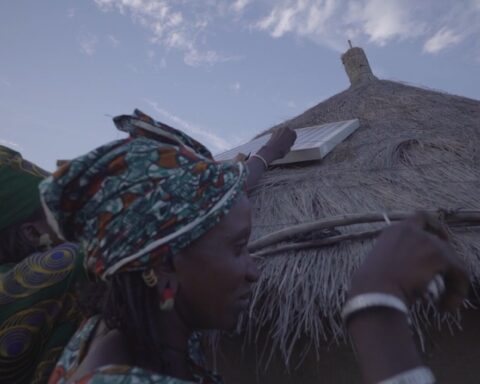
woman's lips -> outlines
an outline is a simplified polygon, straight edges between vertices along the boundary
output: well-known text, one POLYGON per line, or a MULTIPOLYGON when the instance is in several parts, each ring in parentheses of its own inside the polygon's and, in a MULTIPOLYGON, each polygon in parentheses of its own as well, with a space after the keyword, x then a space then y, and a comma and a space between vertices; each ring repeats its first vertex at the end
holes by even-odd
POLYGON ((252 293, 248 292, 244 294, 240 296, 239 296, 238 300, 237 300, 239 304, 243 309, 247 309, 249 307, 251 299, 251 294, 252 293))

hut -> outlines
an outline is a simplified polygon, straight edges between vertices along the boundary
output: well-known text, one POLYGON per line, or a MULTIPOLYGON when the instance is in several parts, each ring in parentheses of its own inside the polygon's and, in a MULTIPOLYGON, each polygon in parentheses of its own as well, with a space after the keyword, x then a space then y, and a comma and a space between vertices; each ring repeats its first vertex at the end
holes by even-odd
MULTIPOLYGON (((229 384, 252 383, 360 383, 360 378, 353 351, 341 323, 339 316, 351 275, 372 246, 375 234, 383 227, 382 211, 395 219, 419 209, 438 212, 448 226, 457 251, 465 261, 475 282, 480 276, 480 172, 479 163, 480 129, 480 101, 401 83, 379 79, 373 74, 364 51, 354 46, 341 57, 351 84, 349 88, 281 124, 295 129, 344 120, 359 119, 360 127, 322 160, 277 167, 270 170, 253 193, 253 217, 252 252, 258 256, 263 275, 255 288, 251 309, 240 326, 240 334, 223 336, 217 356, 218 368, 229 384)), ((430 305, 419 305, 415 311, 415 334, 426 360, 442 383, 478 383, 480 378, 480 312, 476 307, 478 301, 474 288, 470 300, 459 313, 443 317, 430 305)))

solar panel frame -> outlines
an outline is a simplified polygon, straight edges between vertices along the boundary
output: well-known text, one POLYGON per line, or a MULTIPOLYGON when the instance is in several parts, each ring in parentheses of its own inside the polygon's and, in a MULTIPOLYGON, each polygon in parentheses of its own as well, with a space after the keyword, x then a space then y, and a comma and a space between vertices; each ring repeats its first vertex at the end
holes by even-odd
MULTIPOLYGON (((273 162, 274 165, 285 164, 322 159, 338 145, 357 129, 359 128, 360 124, 358 119, 340 121, 297 129, 297 139, 291 151, 282 159, 273 162)), ((257 152, 270 138, 272 134, 268 134, 214 156, 216 160, 221 161, 233 159, 239 153, 247 154, 257 152)))

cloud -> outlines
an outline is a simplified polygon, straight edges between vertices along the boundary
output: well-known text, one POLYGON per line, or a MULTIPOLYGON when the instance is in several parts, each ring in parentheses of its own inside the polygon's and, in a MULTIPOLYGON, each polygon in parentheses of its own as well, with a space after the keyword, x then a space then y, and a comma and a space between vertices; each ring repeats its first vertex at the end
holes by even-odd
POLYGON ((74 8, 69 8, 67 11, 67 16, 68 18, 72 18, 76 16, 76 14, 77 10, 74 8))
POLYGON ((23 147, 18 144, 18 143, 4 139, 1 139, 0 137, 0 145, 6 146, 12 149, 19 151, 23 150, 23 147))
POLYGON ((136 74, 139 74, 140 72, 138 68, 134 65, 132 64, 128 64, 127 67, 129 70, 136 74))
POLYGON ((226 2, 220 1, 199 2, 195 0, 185 0, 181 2, 170 0, 95 0, 96 5, 102 10, 107 12, 116 10, 122 14, 129 14, 134 21, 151 31, 151 41, 168 49, 172 49, 183 52, 185 63, 190 66, 211 65, 238 59, 236 56, 225 55, 206 47, 205 41, 206 31, 211 25, 214 20, 224 14, 222 10, 225 6, 219 7, 226 2))
POLYGON ((289 108, 296 109, 297 107, 297 103, 293 100, 289 100, 287 103, 287 105, 289 108))
POLYGON ((0 78, 0 83, 4 85, 4 86, 11 87, 12 84, 11 83, 9 80, 2 78, 0 78))
POLYGON ((480 0, 466 0, 453 5, 449 1, 427 0, 420 2, 414 0, 277 0, 267 13, 253 24, 254 29, 268 33, 272 38, 279 38, 289 35, 305 38, 339 51, 345 51, 347 38, 353 40, 356 46, 366 42, 379 46, 383 46, 392 42, 406 40, 418 40, 425 41, 425 52, 434 53, 464 41, 465 37, 480 33, 480 0))
POLYGON ((414 14, 415 6, 407 1, 393 0, 369 0, 361 4, 352 2, 348 3, 348 15, 345 20, 351 28, 357 27, 364 35, 368 37, 369 41, 381 46, 385 45, 388 41, 396 38, 403 39, 419 36, 422 32, 424 27, 424 23, 415 19, 414 14))
POLYGON ((281 37, 288 33, 309 38, 314 41, 341 51, 345 49, 347 39, 359 38, 366 38, 371 42, 383 46, 388 40, 408 38, 419 34, 423 24, 414 22, 413 14, 414 4, 412 0, 364 0, 358 1, 336 0, 280 0, 268 15, 263 18, 254 26, 258 29, 265 31, 275 38, 281 37))
POLYGON ((165 70, 163 69, 167 68, 167 62, 165 58, 161 58, 161 59, 156 61, 154 64, 154 68, 157 70, 165 70))
POLYGON ((238 93, 240 91, 241 87, 241 86, 240 82, 235 82, 231 84, 230 87, 231 90, 238 93))
POLYGON ((268 33, 274 38, 279 38, 289 33, 302 37, 306 37, 318 42, 323 41, 330 45, 338 45, 330 35, 329 28, 331 24, 338 7, 338 3, 332 0, 309 1, 284 0, 276 2, 277 5, 264 17, 258 21, 254 27, 268 33))
POLYGON ((246 7, 251 3, 252 3, 252 0, 237 0, 231 5, 231 9, 235 12, 239 13, 243 12, 246 7))
POLYGON ((480 0, 471 0, 471 2, 461 3, 451 7, 450 11, 441 19, 439 25, 431 29, 434 33, 426 40, 423 47, 423 51, 431 54, 435 54, 457 45, 471 38, 470 50, 477 50, 477 54, 480 54, 480 46, 478 38, 480 34, 480 0))
POLYGON ((463 40, 463 38, 461 35, 457 34, 453 31, 444 27, 441 29, 425 42, 423 50, 428 53, 436 53, 449 47, 455 45, 463 40))
POLYGON ((97 7, 106 12, 115 11, 130 17, 135 22, 150 31, 150 41, 167 49, 182 52, 185 64, 192 66, 210 65, 241 59, 237 56, 223 53, 212 47, 210 37, 226 31, 245 29, 266 33, 273 38, 277 39, 289 36, 299 39, 306 39, 340 52, 347 50, 347 39, 352 40, 355 45, 369 44, 381 46, 407 40, 419 42, 428 54, 445 50, 461 43, 467 44, 469 39, 474 42, 472 50, 480 50, 480 46, 473 37, 480 34, 480 0, 464 0, 456 2, 448 0, 258 0, 210 0, 206 1, 188 0, 95 0, 97 7), (252 12, 245 12, 247 8, 252 12))
POLYGON ((153 66, 155 70, 162 70, 166 68, 167 66, 167 60, 163 57, 162 57, 158 59, 156 57, 156 53, 153 49, 148 49, 146 54, 148 59, 148 62, 153 66))
POLYGON ((161 58, 157 65, 156 66, 157 69, 163 69, 167 67, 167 62, 165 58, 161 58))
POLYGON ((184 131, 198 140, 214 151, 224 151, 230 148, 231 144, 219 136, 205 129, 185 120, 178 116, 160 107, 155 101, 145 100, 151 107, 163 117, 167 119, 173 126, 184 131))
POLYGON ((114 47, 116 47, 120 45, 120 41, 114 36, 110 34, 110 35, 107 36, 107 38, 110 44, 114 47))
POLYGON ((94 55, 98 42, 98 38, 94 35, 90 33, 83 33, 79 36, 78 41, 80 45, 80 49, 83 54, 90 56, 94 55))

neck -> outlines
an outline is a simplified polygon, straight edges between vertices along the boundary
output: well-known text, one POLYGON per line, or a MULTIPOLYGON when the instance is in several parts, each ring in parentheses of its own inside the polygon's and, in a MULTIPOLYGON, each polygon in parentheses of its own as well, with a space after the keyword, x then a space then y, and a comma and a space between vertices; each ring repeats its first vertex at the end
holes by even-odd
POLYGON ((183 317, 179 315, 176 309, 167 312, 163 312, 160 318, 160 325, 159 323, 160 335, 166 348, 170 348, 173 350, 188 352, 188 341, 193 331, 186 323, 183 319, 183 317))
POLYGON ((162 358, 165 368, 165 373, 171 376, 186 380, 191 380, 192 376, 188 362, 188 342, 192 334, 192 330, 178 313, 175 309, 171 311, 162 313, 159 326, 160 336, 164 347, 163 349, 162 358))

